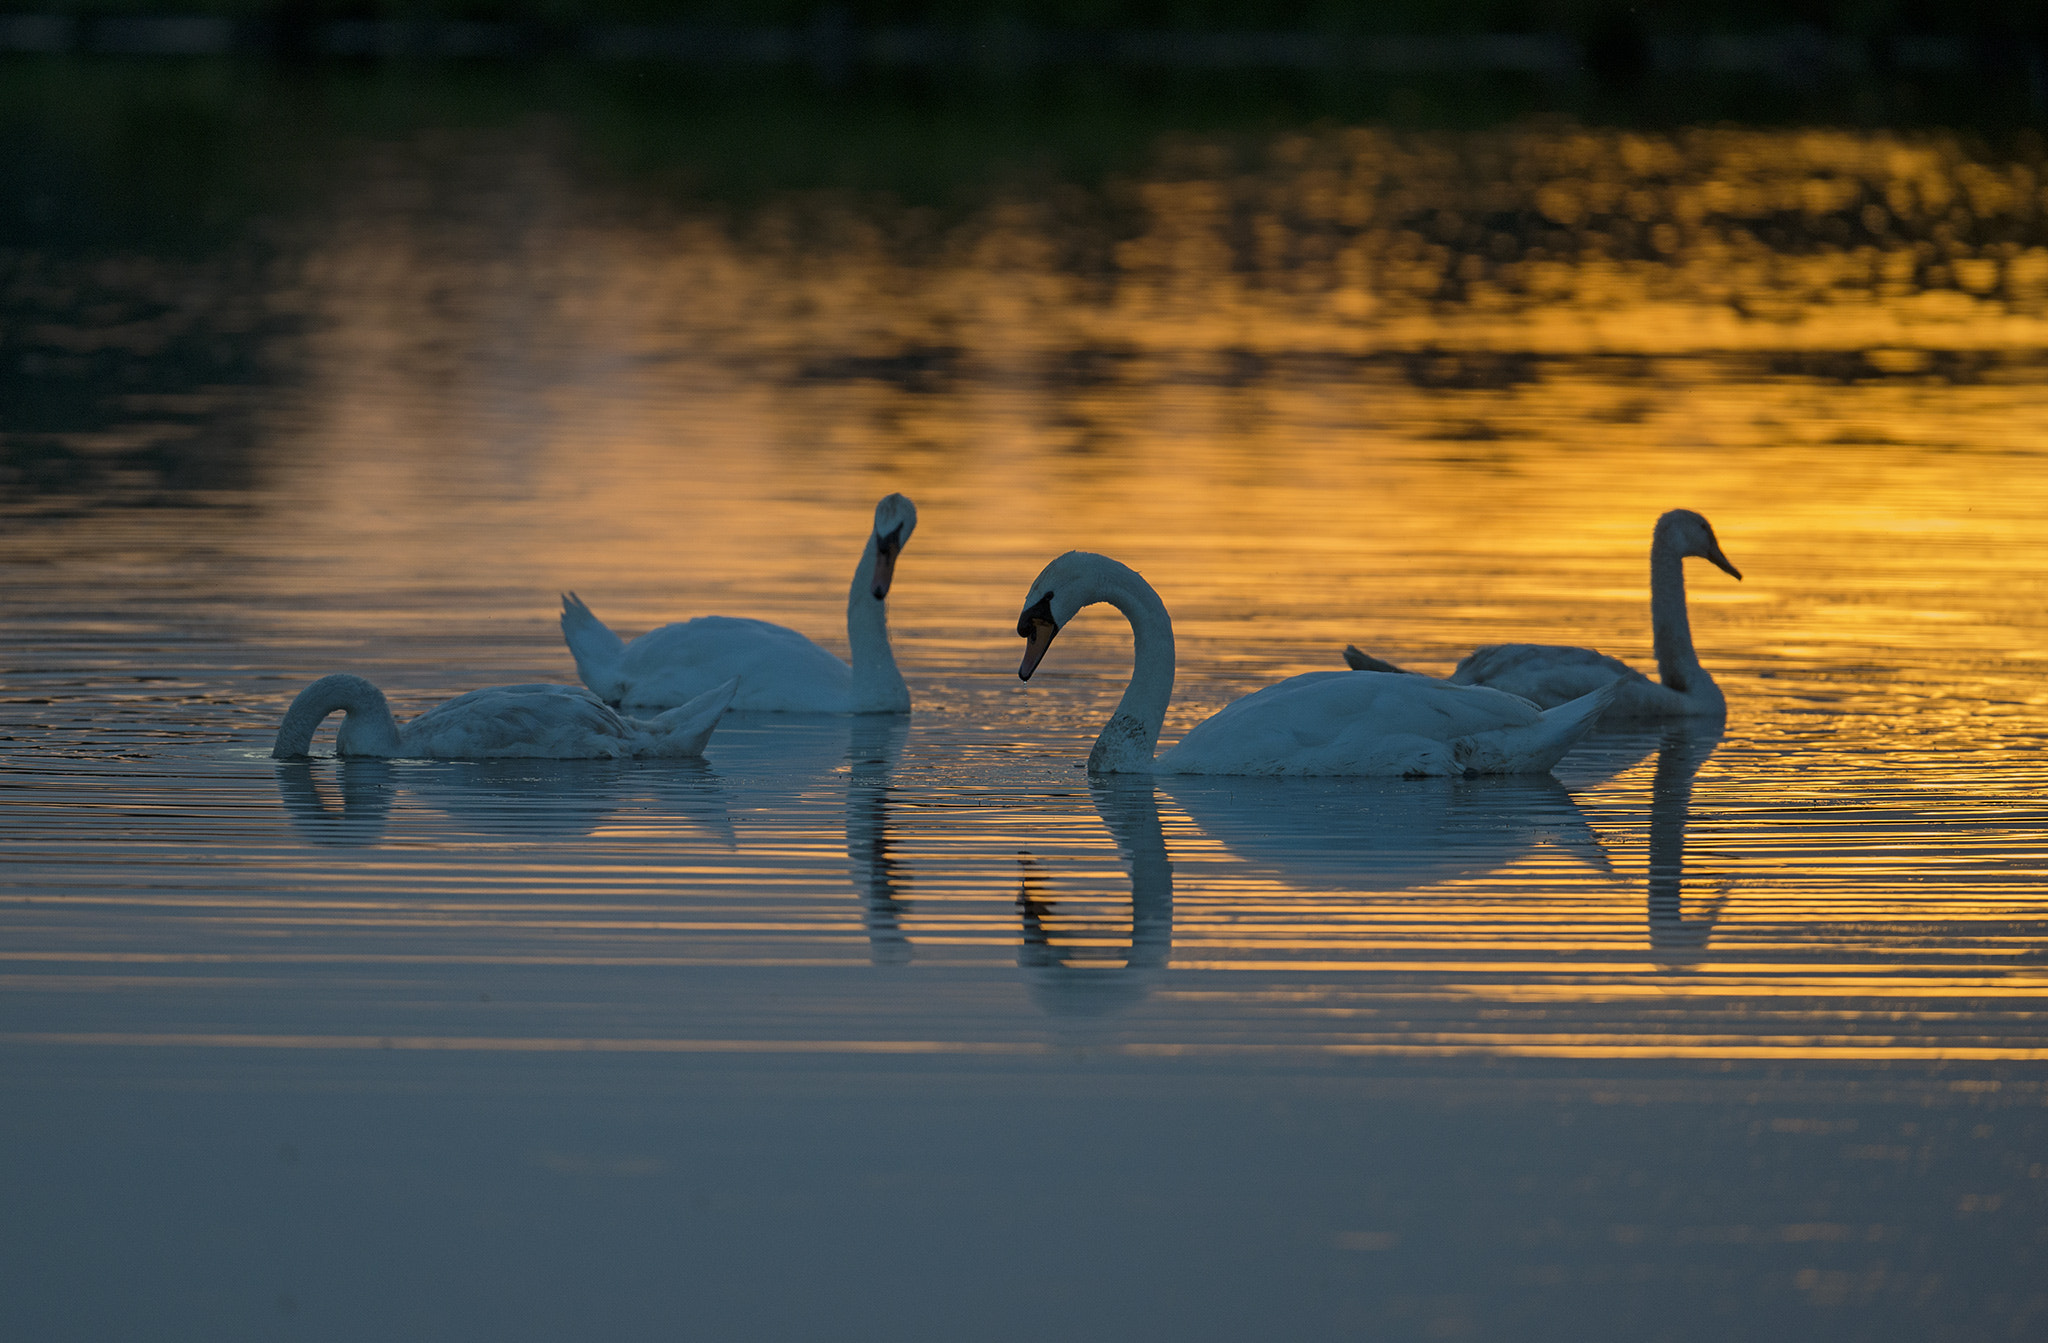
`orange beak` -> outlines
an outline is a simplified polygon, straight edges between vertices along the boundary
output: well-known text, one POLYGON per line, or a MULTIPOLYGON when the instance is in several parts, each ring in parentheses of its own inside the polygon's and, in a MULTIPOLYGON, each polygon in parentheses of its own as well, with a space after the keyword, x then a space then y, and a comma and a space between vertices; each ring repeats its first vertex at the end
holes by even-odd
POLYGON ((1738 568, 1723 554, 1716 540, 1710 543, 1711 547, 1704 557, 1721 569, 1739 580, 1743 577, 1738 568))
POLYGON ((1027 629, 1020 629, 1020 633, 1028 642, 1018 673, 1021 680, 1028 681, 1051 645, 1060 627, 1047 619, 1032 619, 1027 629))

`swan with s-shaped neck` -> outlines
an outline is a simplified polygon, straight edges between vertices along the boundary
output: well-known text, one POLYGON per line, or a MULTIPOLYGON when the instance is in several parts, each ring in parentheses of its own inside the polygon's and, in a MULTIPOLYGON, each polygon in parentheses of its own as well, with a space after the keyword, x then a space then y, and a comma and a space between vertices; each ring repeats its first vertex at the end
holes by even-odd
POLYGON ((1089 754, 1090 772, 1264 775, 1449 776, 1546 772, 1592 727, 1619 687, 1614 680, 1547 712, 1510 693, 1399 674, 1328 672, 1299 674, 1237 700, 1189 731, 1177 745, 1155 758, 1157 740, 1174 685, 1175 655, 1171 618, 1156 591, 1134 570, 1108 557, 1075 550, 1052 560, 1033 583, 1016 630, 1028 643, 1018 676, 1028 681, 1060 629, 1086 606, 1105 601, 1127 616, 1134 633, 1134 672, 1120 703, 1089 754))
POLYGON ((627 643, 619 638, 573 593, 564 594, 561 626, 583 683, 606 702, 632 712, 667 710, 736 675, 743 685, 732 707, 739 712, 851 713, 909 713, 910 696, 894 658, 887 627, 886 605, 897 557, 917 527, 916 507, 906 496, 892 492, 876 504, 873 527, 848 591, 846 626, 851 662, 843 661, 798 631, 757 619, 707 615, 659 627, 627 643))
MULTIPOLYGON (((1676 509, 1661 515, 1654 527, 1650 561, 1653 644, 1661 682, 1654 682, 1616 658, 1585 647, 1520 644, 1485 645, 1461 660, 1447 682, 1453 685, 1489 686, 1516 694, 1544 707, 1562 704, 1617 676, 1620 691, 1609 717, 1645 719, 1725 715, 1725 696, 1701 663, 1693 644, 1686 601, 1683 561, 1688 555, 1705 558, 1740 581, 1743 575, 1723 553, 1709 521, 1692 510, 1676 509)), ((1343 655, 1348 665, 1359 671, 1400 673, 1406 670, 1347 645, 1343 655)))

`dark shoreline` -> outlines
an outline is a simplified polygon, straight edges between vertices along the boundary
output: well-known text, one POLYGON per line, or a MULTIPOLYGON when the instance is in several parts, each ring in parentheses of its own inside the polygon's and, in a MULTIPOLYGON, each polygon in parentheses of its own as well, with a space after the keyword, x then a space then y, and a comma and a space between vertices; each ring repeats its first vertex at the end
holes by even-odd
POLYGON ((277 15, 0 13, 0 53, 156 57, 243 55, 309 59, 503 60, 569 56, 597 61, 847 68, 1018 69, 1091 66, 1190 71, 1258 70, 1381 74, 1505 73, 1625 84, 1662 75, 1757 77, 1795 85, 1830 79, 1965 75, 2028 83, 2048 96, 2048 53, 2038 36, 2016 32, 1922 30, 1853 35, 1800 24, 1714 32, 1659 31, 1634 25, 1589 31, 1349 32, 1255 28, 1060 29, 1019 26, 857 25, 828 16, 814 23, 760 26, 682 22, 566 24, 535 21, 362 18, 306 22, 277 15))

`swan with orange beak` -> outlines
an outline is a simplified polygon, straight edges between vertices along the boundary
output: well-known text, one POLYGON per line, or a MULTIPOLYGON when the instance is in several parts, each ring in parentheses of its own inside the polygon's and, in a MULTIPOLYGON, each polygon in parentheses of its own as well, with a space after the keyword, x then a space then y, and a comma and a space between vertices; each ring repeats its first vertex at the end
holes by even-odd
POLYGON ((1122 699, 1091 750, 1087 767, 1097 773, 1430 777, 1547 772, 1594 723, 1617 691, 1612 681, 1563 706, 1543 712, 1518 696, 1395 673, 1319 672, 1294 676, 1238 700, 1190 730, 1177 745, 1158 755, 1157 741, 1175 682, 1175 649, 1171 618, 1155 589, 1133 569, 1105 556, 1075 551, 1052 560, 1031 586, 1015 628, 1027 644, 1018 675, 1027 682, 1040 666, 1059 632, 1087 606, 1104 602, 1123 612, 1134 632, 1134 671, 1122 699))

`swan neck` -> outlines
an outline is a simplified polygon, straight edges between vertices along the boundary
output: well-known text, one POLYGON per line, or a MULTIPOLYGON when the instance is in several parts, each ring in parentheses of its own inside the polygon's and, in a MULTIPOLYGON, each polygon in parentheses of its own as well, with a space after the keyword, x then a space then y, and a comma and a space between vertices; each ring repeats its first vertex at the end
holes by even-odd
POLYGON ((1651 556, 1651 606, 1653 626, 1653 643, 1660 679, 1666 687, 1683 694, 1713 683, 1700 663, 1693 644, 1686 601, 1683 558, 1676 548, 1663 545, 1661 541, 1653 546, 1651 556))
POLYGON ((1155 590, 1134 571, 1118 566, 1095 599, 1112 605, 1127 617, 1134 635, 1133 674, 1115 713, 1100 735, 1088 759, 1091 773, 1149 772, 1173 687, 1175 672, 1175 644, 1170 616, 1155 590))
POLYGON ((307 755, 315 732, 325 717, 338 710, 344 713, 344 720, 336 741, 339 754, 390 757, 401 754, 400 734, 383 693, 369 681, 352 675, 338 674, 321 678, 300 693, 289 708, 274 743, 273 757, 286 758, 307 755))
POLYGON ((894 658, 887 626, 887 600, 874 598, 872 589, 878 557, 877 540, 871 532, 856 569, 848 592, 847 627, 851 670, 852 712, 909 712, 909 693, 894 658))

